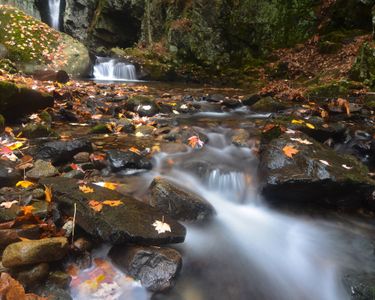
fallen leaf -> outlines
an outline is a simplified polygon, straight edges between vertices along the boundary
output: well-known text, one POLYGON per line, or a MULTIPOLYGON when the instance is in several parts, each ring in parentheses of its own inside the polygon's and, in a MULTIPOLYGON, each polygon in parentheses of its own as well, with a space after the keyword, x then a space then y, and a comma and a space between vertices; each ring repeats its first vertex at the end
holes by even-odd
POLYGON ((202 142, 198 136, 193 136, 188 139, 188 144, 193 148, 198 148, 196 147, 200 148, 203 147, 204 143, 203 140, 202 142))
POLYGON ((13 205, 18 203, 18 201, 16 200, 13 201, 3 202, 0 204, 0 208, 1 207, 8 209, 12 207, 13 205))
POLYGON ((348 170, 350 170, 354 168, 349 166, 348 166, 345 164, 343 164, 342 167, 348 170))
POLYGON ((34 185, 34 183, 29 181, 19 181, 18 183, 17 181, 16 187, 28 188, 34 185))
POLYGON ((100 202, 95 200, 91 200, 90 202, 89 200, 89 204, 90 208, 97 212, 100 212, 102 210, 103 206, 104 205, 100 202))
POLYGON ((46 202, 51 203, 52 201, 52 191, 51 187, 45 185, 45 198, 46 202))
POLYGON ((304 121, 302 120, 296 120, 294 119, 290 122, 293 124, 304 124, 304 121))
POLYGON ((320 160, 318 161, 325 165, 330 166, 332 165, 328 164, 330 163, 324 160, 320 160))
POLYGON ((98 183, 93 183, 98 186, 99 186, 112 190, 117 190, 115 189, 119 186, 118 185, 117 183, 105 182, 96 182, 98 183))
POLYGON ((137 148, 136 147, 132 147, 128 149, 130 150, 128 151, 130 151, 139 155, 141 155, 141 151, 137 148))
POLYGON ((101 203, 104 205, 105 205, 113 207, 119 206, 125 204, 122 201, 118 200, 106 200, 101 203))
POLYGON ((94 191, 93 189, 88 186, 84 185, 80 185, 82 186, 79 186, 79 189, 84 193, 93 193, 94 191))
POLYGON ((314 144, 306 139, 302 140, 301 138, 289 138, 293 141, 295 141, 301 144, 310 145, 314 144))
POLYGON ((152 224, 155 228, 155 229, 158 233, 159 234, 164 233, 168 231, 168 232, 172 232, 171 231, 170 225, 162 221, 157 220, 152 224))
POLYGON ((315 129, 315 126, 314 125, 310 123, 306 123, 305 125, 307 125, 305 126, 311 129, 315 129))
POLYGON ((21 211, 24 213, 22 214, 26 216, 28 215, 32 215, 32 212, 35 208, 33 206, 29 205, 30 206, 25 206, 21 207, 21 211))
POLYGON ((288 146, 288 145, 283 148, 283 149, 284 154, 288 157, 291 158, 294 157, 292 156, 296 154, 300 151, 296 149, 292 146, 288 146))

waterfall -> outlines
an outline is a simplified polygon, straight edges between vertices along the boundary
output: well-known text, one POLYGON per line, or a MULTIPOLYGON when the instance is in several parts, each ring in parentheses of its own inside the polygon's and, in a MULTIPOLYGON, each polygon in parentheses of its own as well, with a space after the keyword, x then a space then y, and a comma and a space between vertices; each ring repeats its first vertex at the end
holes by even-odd
POLYGON ((137 79, 135 66, 131 64, 114 59, 102 57, 97 57, 96 63, 94 67, 94 78, 98 80, 113 81, 136 81, 137 79))
POLYGON ((48 0, 49 11, 50 15, 50 25, 54 28, 58 30, 60 29, 60 14, 61 0, 48 0))

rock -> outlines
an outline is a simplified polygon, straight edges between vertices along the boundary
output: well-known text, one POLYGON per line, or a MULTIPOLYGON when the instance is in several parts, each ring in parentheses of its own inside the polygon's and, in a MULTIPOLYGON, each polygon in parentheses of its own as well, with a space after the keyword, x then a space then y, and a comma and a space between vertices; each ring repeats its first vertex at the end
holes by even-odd
POLYGON ((127 274, 136 279, 141 281, 142 286, 153 292, 162 292, 172 287, 175 279, 181 270, 182 264, 182 259, 180 254, 176 250, 169 248, 134 246, 116 246, 110 250, 109 255, 113 262, 123 270, 127 274))
POLYGON ((45 297, 49 300, 73 300, 73 299, 70 295, 69 291, 59 288, 52 284, 50 285, 46 285, 42 286, 36 290, 36 293, 41 296, 44 297, 45 297))
POLYGON ((234 134, 232 137, 232 143, 237 146, 242 147, 248 147, 249 145, 250 134, 247 130, 243 129, 236 129, 235 131, 234 129, 234 134))
POLYGON ((138 127, 137 127, 135 131, 135 135, 140 134, 144 136, 148 135, 152 135, 155 129, 155 127, 147 125, 142 125, 138 127))
POLYGON ((225 96, 221 94, 211 94, 213 95, 208 95, 205 100, 209 102, 219 103, 224 101, 225 100, 225 96))
POLYGON ((13 83, 4 81, 0 81, 0 110, 2 114, 9 123, 17 119, 26 115, 34 113, 38 110, 53 106, 54 102, 53 98, 49 95, 21 86, 17 85, 13 83))
POLYGON ((74 161, 77 163, 85 163, 90 161, 90 153, 86 152, 80 152, 75 155, 74 156, 74 161))
POLYGON ((259 100, 251 106, 251 110, 257 112, 277 112, 283 110, 287 108, 285 104, 281 103, 281 102, 276 100, 271 97, 264 97, 259 100))
POLYGON ((346 155, 341 155, 301 133, 293 135, 284 134, 273 140, 267 145, 263 145, 260 160, 260 171, 262 175, 263 183, 262 193, 268 201, 276 205, 287 206, 293 203, 294 206, 313 206, 346 209, 354 209, 362 207, 375 207, 371 195, 375 188, 375 182, 369 178, 367 168, 353 157, 346 155), (283 147, 291 145, 300 152, 290 158, 283 153, 283 147), (290 139, 299 138, 303 141, 307 140, 312 143, 307 145, 290 139))
POLYGON ((151 195, 150 204, 170 216, 179 220, 201 220, 209 218, 215 214, 215 210, 211 204, 196 194, 181 187, 166 179, 157 176, 153 181, 150 187, 151 195))
MULTIPOLYGON (((0 232, 0 249, 4 249, 7 246, 13 243, 21 241, 20 237, 24 238, 33 239, 38 239, 40 236, 41 232, 40 228, 36 226, 34 227, 30 226, 30 228, 20 229, 1 229, 0 232)), ((0 221, 2 221, 1 218, 0 221)))
POLYGON ((239 99, 231 98, 225 98, 222 103, 222 105, 223 105, 229 108, 234 108, 238 107, 242 105, 241 101, 239 99))
POLYGON ((122 132, 129 133, 133 133, 135 131, 135 127, 130 119, 124 118, 122 118, 118 120, 119 124, 123 126, 122 131, 122 132))
POLYGON ((253 94, 248 95, 245 97, 244 98, 242 102, 244 104, 242 105, 251 106, 261 99, 261 96, 259 94, 255 93, 253 94))
POLYGON ((134 96, 127 100, 127 101, 124 108, 130 111, 138 113, 141 117, 145 116, 150 117, 158 113, 159 112, 159 108, 153 99, 150 98, 145 96, 134 96))
POLYGON ((144 169, 148 170, 153 168, 150 160, 138 154, 131 151, 125 151, 127 152, 116 150, 108 150, 107 153, 107 158, 111 169, 116 172, 121 170, 128 169, 144 169))
POLYGON ((46 279, 49 273, 49 265, 46 263, 42 263, 34 266, 28 267, 24 267, 20 270, 16 270, 12 272, 15 278, 22 283, 23 286, 29 289, 39 285, 40 284, 46 279))
POLYGON ((20 171, 16 170, 15 168, 15 164, 4 160, 0 160, 0 188, 6 186, 14 186, 22 177, 20 171))
POLYGON ((63 289, 68 289, 72 279, 72 277, 68 274, 64 272, 60 271, 53 271, 49 273, 46 286, 54 286, 63 289))
POLYGON ((184 242, 186 231, 184 227, 169 217, 165 217, 165 222, 169 224, 172 231, 159 234, 152 224, 157 220, 163 220, 163 214, 154 208, 129 196, 124 196, 114 191, 94 185, 87 185, 94 189, 94 193, 86 194, 80 191, 78 181, 73 179, 61 178, 47 178, 40 180, 42 184, 52 186, 54 200, 59 206, 62 211, 68 215, 72 215, 74 207, 74 203, 77 203, 77 225, 80 227, 95 239, 99 239, 113 244, 130 243, 155 244, 153 245, 184 242), (102 201, 105 200, 121 200, 125 204, 114 207, 104 205, 101 212, 96 212, 87 204, 92 200, 102 201))
POLYGON ((90 141, 85 139, 75 139, 75 140, 64 142, 66 141, 55 141, 46 143, 41 146, 38 150, 35 157, 38 159, 49 160, 54 164, 62 163, 65 162, 70 161, 73 156, 81 152, 92 152, 92 146, 90 141))
POLYGON ((38 70, 33 74, 33 78, 42 81, 55 81, 63 84, 67 83, 70 79, 70 78, 66 71, 62 70, 57 71, 49 70, 38 70))
POLYGON ((375 273, 356 273, 352 272, 344 276, 343 282, 347 291, 351 296, 351 300, 370 300, 373 298, 375 286, 374 284, 375 280, 375 273))
POLYGON ((92 242, 88 240, 83 238, 80 238, 76 240, 73 244, 76 249, 81 252, 90 251, 92 250, 93 246, 92 242))
POLYGON ((50 126, 48 125, 41 124, 29 123, 23 128, 22 129, 22 136, 30 139, 37 138, 53 136, 54 134, 54 132, 52 131, 50 126))
POLYGON ((38 179, 46 177, 50 177, 55 176, 59 174, 58 170, 49 162, 41 160, 37 160, 34 164, 34 167, 26 173, 26 177, 33 179, 38 179))
POLYGON ((67 239, 63 237, 57 238, 49 238, 37 240, 24 241, 12 244, 6 247, 3 253, 2 261, 3 267, 11 268, 28 265, 36 264, 44 262, 49 262, 61 260, 63 258, 64 258, 68 251, 68 243, 67 239))

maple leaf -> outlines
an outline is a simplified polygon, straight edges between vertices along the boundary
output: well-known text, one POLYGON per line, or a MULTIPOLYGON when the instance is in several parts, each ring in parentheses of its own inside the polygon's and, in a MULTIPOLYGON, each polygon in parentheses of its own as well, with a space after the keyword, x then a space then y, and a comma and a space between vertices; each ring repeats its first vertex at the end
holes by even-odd
POLYGON ((345 109, 346 113, 349 117, 351 116, 350 107, 350 103, 348 102, 349 101, 341 98, 338 98, 337 101, 337 105, 345 109))
POLYGON ((155 229, 158 233, 159 234, 164 233, 168 231, 168 232, 172 232, 171 231, 170 225, 164 222, 164 220, 161 221, 157 220, 152 224, 155 228, 155 229))
POLYGON ((35 208, 33 206, 29 205, 30 206, 25 206, 21 207, 21 211, 22 211, 24 216, 31 215, 32 215, 32 212, 35 208))
POLYGON ((204 143, 203 140, 202 142, 198 136, 193 136, 188 139, 188 144, 193 148, 199 148, 203 147, 204 143))
POLYGON ((51 187, 45 185, 45 198, 46 202, 51 203, 52 201, 52 191, 51 187))
POLYGON ((28 188, 34 185, 34 183, 29 181, 19 181, 18 183, 17 181, 16 187, 28 188))
POLYGON ((103 208, 103 204, 100 202, 95 200, 91 200, 90 202, 89 200, 89 204, 90 208, 97 212, 100 212, 103 208))
POLYGON ((122 201, 118 200, 106 200, 101 203, 104 205, 105 205, 113 207, 119 206, 125 204, 122 201))
POLYGON ((139 155, 141 155, 141 151, 137 148, 136 147, 132 147, 128 149, 130 150, 128 151, 130 151, 139 155))
POLYGON ((288 145, 283 148, 283 149, 284 154, 288 157, 291 158, 294 157, 292 156, 296 154, 300 151, 296 149, 292 146, 288 146, 288 145))
POLYGON ((81 185, 80 187, 79 185, 79 189, 84 193, 93 193, 94 191, 93 189, 85 185, 81 185))
POLYGON ((8 209, 12 207, 13 205, 18 203, 18 201, 14 200, 15 201, 10 201, 1 203, 0 206, 1 207, 8 209))

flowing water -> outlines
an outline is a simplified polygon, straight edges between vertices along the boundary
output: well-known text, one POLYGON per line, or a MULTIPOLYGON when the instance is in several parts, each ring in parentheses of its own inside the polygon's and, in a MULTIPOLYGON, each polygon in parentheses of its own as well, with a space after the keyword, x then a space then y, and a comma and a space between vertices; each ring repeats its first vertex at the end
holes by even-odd
POLYGON ((50 25, 54 28, 58 30, 60 29, 60 16, 61 0, 48 0, 48 4, 50 15, 50 25))
MULTIPOLYGON (((138 187, 144 187, 137 192, 142 196, 154 177, 163 176, 195 192, 206 199, 215 207, 217 214, 213 220, 205 224, 185 224, 188 230, 186 241, 180 245, 174 245, 183 255, 184 263, 182 271, 173 290, 165 294, 156 295, 151 299, 170 300, 300 300, 340 300, 351 299, 351 292, 343 282, 344 275, 353 272, 367 272, 375 269, 373 246, 368 236, 374 234, 374 228, 370 225, 359 221, 331 217, 327 219, 282 213, 268 207, 259 194, 257 175, 258 160, 251 148, 236 147, 231 142, 232 130, 227 127, 211 126, 207 125, 193 130, 206 134, 210 140, 203 148, 174 153, 159 153, 154 158, 154 170, 137 177, 138 187), (203 170, 193 167, 201 162, 207 167, 203 170)), ((131 286, 123 287, 123 295, 116 298, 74 297, 78 300, 97 299, 127 299, 146 300, 152 297, 133 282, 131 286), (137 292, 131 294, 129 289, 137 292)), ((195 125, 199 124, 199 118, 215 120, 219 118, 235 118, 238 125, 245 120, 265 117, 261 115, 237 117, 239 112, 220 115, 202 114, 192 121, 195 125)))
POLYGON ((134 65, 120 61, 114 59, 102 57, 97 57, 96 63, 94 66, 94 71, 93 75, 96 80, 105 81, 137 81, 136 69, 134 65))

